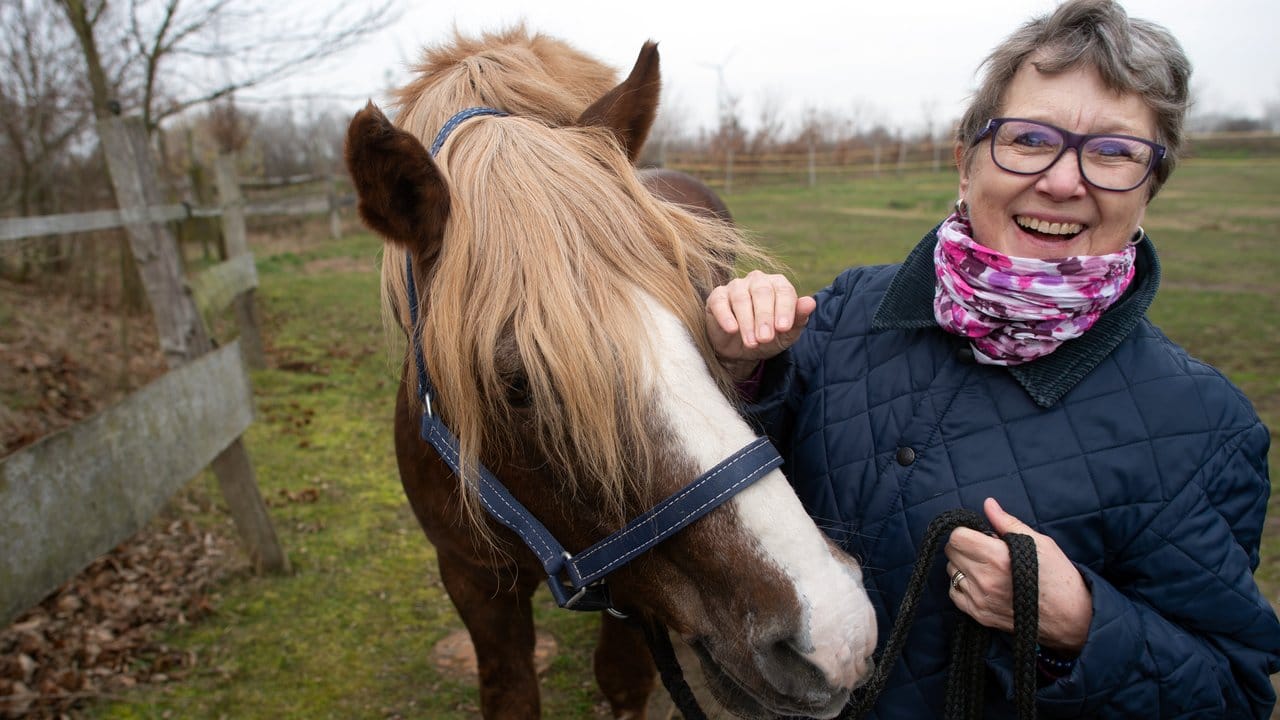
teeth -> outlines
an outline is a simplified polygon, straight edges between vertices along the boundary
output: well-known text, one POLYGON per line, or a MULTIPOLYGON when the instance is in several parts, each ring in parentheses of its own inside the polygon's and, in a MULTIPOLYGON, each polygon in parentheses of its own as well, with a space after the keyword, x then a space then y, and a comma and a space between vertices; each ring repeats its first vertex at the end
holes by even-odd
POLYGON ((1025 228, 1047 234, 1058 235, 1072 235, 1083 231, 1083 225, 1079 223, 1052 223, 1028 216, 1018 216, 1014 219, 1019 225, 1025 228))

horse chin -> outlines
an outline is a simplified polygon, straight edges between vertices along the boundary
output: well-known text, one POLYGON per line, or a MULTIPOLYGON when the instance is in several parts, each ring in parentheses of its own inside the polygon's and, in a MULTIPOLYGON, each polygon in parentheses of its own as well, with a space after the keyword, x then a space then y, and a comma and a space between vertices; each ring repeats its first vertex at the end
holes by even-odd
POLYGON ((826 702, 806 702, 802 699, 785 697, 768 690, 754 692, 743 682, 739 680, 714 658, 703 640, 694 640, 690 644, 698 656, 706 683, 717 701, 725 710, 745 720, 774 720, 786 716, 799 716, 823 719, 836 717, 848 702, 852 690, 833 692, 826 702))

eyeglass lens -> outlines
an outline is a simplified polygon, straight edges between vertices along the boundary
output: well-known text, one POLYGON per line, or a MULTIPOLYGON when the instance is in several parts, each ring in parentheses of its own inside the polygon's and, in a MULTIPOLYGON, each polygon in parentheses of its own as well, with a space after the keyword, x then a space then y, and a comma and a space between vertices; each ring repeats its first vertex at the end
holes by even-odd
MULTIPOLYGON (((1132 189, 1145 179, 1153 164, 1154 148, 1138 140, 1121 136, 1095 135, 1087 138, 1078 149, 1080 168, 1086 180, 1099 188, 1120 191, 1132 189)), ((1065 140, 1061 132, 1052 127, 1028 121, 1011 121, 1000 124, 993 139, 992 151, 995 162, 1004 169, 1014 173, 1033 174, 1043 172, 1056 162, 1062 153, 1065 140)))

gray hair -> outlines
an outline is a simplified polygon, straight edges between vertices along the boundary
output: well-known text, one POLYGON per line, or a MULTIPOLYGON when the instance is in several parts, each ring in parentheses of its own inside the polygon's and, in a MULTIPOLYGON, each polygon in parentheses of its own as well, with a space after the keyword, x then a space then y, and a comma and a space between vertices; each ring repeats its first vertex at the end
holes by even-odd
POLYGON ((1168 149, 1164 161, 1156 168, 1151 188, 1151 198, 1169 177, 1183 148, 1185 116, 1189 105, 1189 79, 1192 67, 1180 44, 1166 28, 1151 22, 1130 17, 1115 0, 1068 0, 1050 14, 1029 21, 993 50, 984 61, 983 79, 957 129, 956 139, 964 149, 962 163, 969 164, 974 154, 973 142, 989 119, 998 116, 1007 89, 1018 69, 1034 54, 1034 68, 1045 73, 1059 73, 1086 64, 1096 67, 1107 87, 1118 92, 1135 92, 1156 113, 1156 141, 1168 149))

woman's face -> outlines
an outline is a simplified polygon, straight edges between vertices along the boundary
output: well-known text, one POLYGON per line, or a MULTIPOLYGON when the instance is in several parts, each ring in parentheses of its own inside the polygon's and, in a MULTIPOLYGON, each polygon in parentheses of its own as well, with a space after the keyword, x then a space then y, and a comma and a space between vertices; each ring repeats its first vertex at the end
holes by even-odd
MULTIPOLYGON (((1007 255, 1046 259, 1070 256, 1110 254, 1121 250, 1134 234, 1142 220, 1149 195, 1150 178, 1133 191, 1117 192, 1097 189, 1081 178, 1077 150, 1067 150, 1048 170, 1036 175, 1019 175, 1002 170, 992 162, 988 137, 978 145, 968 166, 961 162, 960 197, 967 202, 975 241, 1007 255)), ((1092 64, 1053 74, 1043 74, 1033 66, 1034 57, 1024 62, 1007 89, 1000 116, 1037 120, 1080 134, 1110 133, 1155 139, 1155 114, 1136 93, 1119 94, 1108 89, 1092 64)), ((958 159, 965 148, 957 147, 958 159)))

